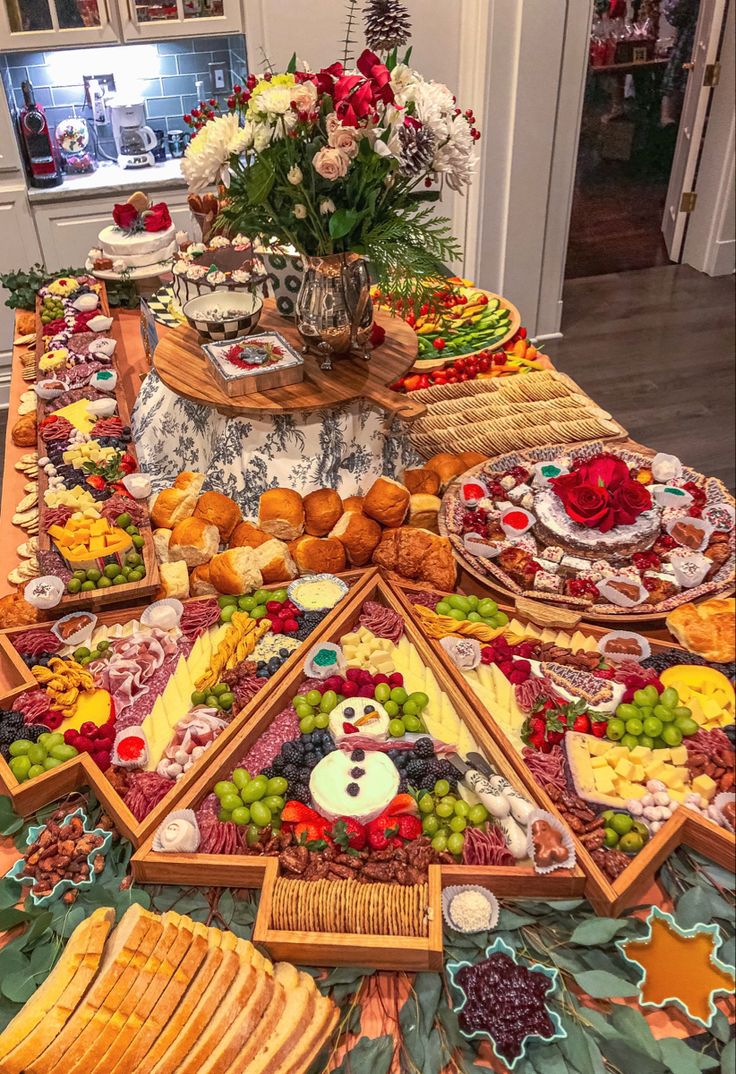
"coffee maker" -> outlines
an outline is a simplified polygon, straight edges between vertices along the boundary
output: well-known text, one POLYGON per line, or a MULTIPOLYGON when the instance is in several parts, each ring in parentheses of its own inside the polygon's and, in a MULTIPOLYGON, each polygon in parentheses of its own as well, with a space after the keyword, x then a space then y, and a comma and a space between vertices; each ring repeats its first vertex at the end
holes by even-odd
POLYGON ((158 145, 155 133, 146 123, 145 104, 142 98, 116 95, 108 100, 112 128, 117 150, 117 161, 122 168, 154 166, 155 160, 152 150, 158 145))

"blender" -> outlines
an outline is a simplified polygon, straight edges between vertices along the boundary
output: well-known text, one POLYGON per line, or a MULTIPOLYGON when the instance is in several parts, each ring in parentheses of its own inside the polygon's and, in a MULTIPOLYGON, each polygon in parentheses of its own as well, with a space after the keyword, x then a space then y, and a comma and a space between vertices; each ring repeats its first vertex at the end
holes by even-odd
POLYGON ((152 150, 158 145, 155 133, 146 123, 145 103, 141 97, 122 96, 118 93, 108 100, 112 128, 118 155, 116 160, 122 168, 154 166, 155 160, 152 150))

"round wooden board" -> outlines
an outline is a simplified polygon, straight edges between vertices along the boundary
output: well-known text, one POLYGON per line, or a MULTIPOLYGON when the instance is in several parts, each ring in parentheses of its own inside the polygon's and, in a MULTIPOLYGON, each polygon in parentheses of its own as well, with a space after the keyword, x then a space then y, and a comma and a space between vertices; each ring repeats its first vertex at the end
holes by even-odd
MULTIPOLYGON (((426 413, 426 406, 391 390, 386 386, 403 376, 416 360, 417 338, 412 329, 401 319, 379 310, 375 320, 387 331, 384 343, 373 351, 368 362, 359 357, 335 358, 332 371, 320 370, 320 358, 312 354, 304 355, 304 378, 302 382, 237 398, 229 398, 214 380, 196 332, 186 325, 173 329, 161 329, 161 338, 153 357, 154 367, 164 383, 174 392, 198 404, 215 407, 218 411, 233 416, 251 416, 274 415, 332 407, 364 398, 409 421, 426 413)), ((293 322, 277 314, 274 300, 266 299, 257 332, 278 332, 297 350, 301 350, 302 341, 293 322)))
MULTIPOLYGON (((473 286, 472 290, 485 294, 489 300, 498 299, 502 306, 508 309, 511 315, 509 331, 492 345, 494 351, 498 350, 515 335, 521 325, 521 317, 519 311, 514 304, 502 296, 473 286)), ((484 346, 460 355, 425 359, 417 357, 416 368, 420 373, 443 367, 461 358, 467 358, 488 348, 484 346)))
MULTIPOLYGON (((453 546, 453 553, 458 565, 458 580, 463 591, 476 592, 496 598, 515 606, 518 598, 526 598, 554 607, 559 607, 580 615, 580 621, 605 625, 625 630, 664 628, 665 620, 670 611, 640 613, 627 616, 623 613, 610 615, 594 611, 591 607, 556 604, 553 596, 534 591, 516 593, 499 581, 476 570, 473 565, 459 555, 453 546)), ((653 458, 657 451, 628 438, 616 441, 615 446, 638 452, 653 458)), ((726 583, 722 590, 707 595, 702 599, 723 598, 733 596, 736 589, 734 585, 726 583)), ((461 475, 464 481, 481 472, 486 464, 482 464, 461 475)), ((442 537, 449 537, 444 522, 442 511, 439 513, 439 531, 442 537)))

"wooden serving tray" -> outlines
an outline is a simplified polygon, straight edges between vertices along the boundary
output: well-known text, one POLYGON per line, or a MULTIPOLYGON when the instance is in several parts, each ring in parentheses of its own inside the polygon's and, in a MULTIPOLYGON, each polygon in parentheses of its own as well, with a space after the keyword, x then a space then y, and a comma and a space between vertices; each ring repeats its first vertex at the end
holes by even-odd
MULTIPOLYGON (((466 725, 489 761, 500 773, 525 791, 532 801, 542 801, 532 780, 520 780, 503 749, 477 714, 477 702, 469 697, 467 687, 446 674, 446 669, 421 631, 405 599, 376 569, 367 571, 363 580, 337 608, 315 640, 334 641, 355 628, 364 600, 375 600, 404 616, 406 634, 426 666, 431 666, 457 714, 466 725)), ((153 849, 153 834, 149 834, 131 860, 133 875, 141 883, 190 885, 239 888, 264 886, 271 859, 264 856, 157 853, 153 849)), ((235 740, 230 738, 178 800, 177 807, 196 809, 208 795, 217 781, 226 778, 306 679, 302 664, 296 664, 269 692, 268 699, 250 709, 250 717, 235 740)), ((488 887, 498 896, 567 899, 581 894, 585 884, 584 874, 579 867, 546 875, 537 874, 532 865, 500 866, 444 865, 440 867, 442 887, 461 883, 478 884, 488 887)), ((356 957, 351 946, 341 947, 333 942, 329 951, 330 964, 355 964, 356 957)), ((304 960, 311 963, 313 959, 310 945, 304 940, 304 960)), ((404 964, 390 961, 391 969, 404 964)))
MULTIPOLYGON (((160 588, 160 576, 150 526, 142 529, 144 544, 140 551, 146 565, 146 576, 139 581, 91 591, 72 594, 65 592, 58 607, 60 617, 77 609, 100 609, 114 605, 135 603, 150 597, 160 588)), ((111 367, 117 374, 115 397, 117 405, 117 414, 125 427, 130 425, 130 407, 123 385, 124 371, 118 363, 117 347, 111 362, 111 367)), ((36 349, 37 379, 39 379, 38 362, 43 352, 43 326, 40 315, 41 301, 37 295, 36 302, 36 349)), ((39 512, 43 509, 44 495, 48 488, 48 477, 40 466, 38 476, 38 496, 39 512)), ((39 551, 53 550, 53 542, 47 531, 39 527, 39 551)), ((111 316, 104 283, 100 283, 100 312, 106 316, 111 316)), ((47 448, 39 434, 37 440, 37 448, 39 459, 47 455, 47 448)), ((132 441, 125 450, 135 458, 135 449, 132 441)), ((80 470, 80 483, 83 484, 83 478, 80 470)))
MULTIPOLYGON (((639 898, 652 882, 656 872, 673 850, 682 845, 692 848, 725 868, 732 869, 736 856, 736 836, 691 810, 681 807, 648 842, 614 883, 604 874, 575 834, 571 832, 575 844, 577 861, 586 874, 585 894, 598 913, 604 916, 617 916, 638 902, 639 898)), ((522 757, 508 740, 503 730, 470 687, 438 641, 432 640, 433 660, 440 664, 446 677, 453 679, 459 689, 470 695, 480 720, 503 753, 518 782, 541 802, 543 808, 553 813, 567 826, 556 806, 529 771, 522 757)), ((563 625, 561 629, 575 629, 597 639, 608 633, 608 629, 584 623, 563 625)), ((403 592, 417 589, 409 584, 396 589, 405 615, 417 619, 413 605, 403 592)), ((653 652, 674 648, 686 653, 682 646, 649 638, 653 652)), ((540 605, 543 625, 550 625, 546 606, 540 605)), ((515 613, 513 606, 499 606, 512 617, 515 613)))
POLYGON ((408 937, 392 935, 302 932, 272 928, 272 903, 275 884, 279 874, 278 859, 271 858, 266 860, 263 882, 252 939, 254 943, 264 944, 273 960, 283 960, 298 964, 332 966, 345 962, 345 951, 350 952, 349 964, 387 970, 413 972, 443 970, 443 935, 441 897, 442 888, 441 867, 434 865, 429 866, 428 876, 430 917, 427 937, 408 937))
MULTIPOLYGON (((329 631, 331 621, 340 612, 342 601, 325 619, 310 637, 306 649, 303 643, 269 680, 269 689, 258 693, 233 719, 211 746, 187 771, 164 799, 139 823, 120 796, 88 754, 83 753, 42 775, 21 783, 16 779, 4 758, 0 754, 0 789, 9 796, 16 812, 28 816, 43 806, 64 796, 79 787, 91 786, 120 831, 136 847, 155 829, 202 773, 229 744, 237 743, 241 732, 255 712, 263 706, 263 693, 271 693, 299 667, 308 648, 320 639, 323 631, 329 631)), ((37 686, 37 682, 12 645, 12 637, 35 627, 24 626, 0 632, 0 707, 8 708, 19 694, 37 686)), ((140 616, 142 607, 103 611, 98 616, 100 624, 125 623, 140 616)), ((360 585, 365 572, 357 571, 341 575, 349 585, 360 585)), ((273 590, 283 587, 274 585, 266 588, 273 590)), ((198 601, 212 598, 200 597, 191 600, 198 601)))

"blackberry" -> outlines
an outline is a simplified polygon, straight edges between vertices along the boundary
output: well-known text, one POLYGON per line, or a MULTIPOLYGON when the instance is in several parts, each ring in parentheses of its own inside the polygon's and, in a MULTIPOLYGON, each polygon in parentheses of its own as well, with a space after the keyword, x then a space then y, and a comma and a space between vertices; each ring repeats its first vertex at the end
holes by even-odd
POLYGON ((427 770, 427 765, 423 762, 417 759, 412 759, 405 767, 407 779, 418 780, 422 778, 427 770))
POLYGON ((352 797, 357 797, 360 792, 360 788, 358 784, 354 782, 352 782, 347 785, 346 789, 346 793, 352 797))
POLYGON ((407 792, 408 787, 408 783, 405 778, 401 778, 399 782, 398 793, 402 794, 407 792))
POLYGON ((365 758, 365 751, 361 749, 356 749, 351 752, 351 760, 357 762, 362 762, 365 758))
POLYGON ((432 791, 435 784, 434 778, 426 772, 419 781, 418 784, 418 789, 423 790, 432 791))
POLYGON ((434 749, 431 738, 426 737, 422 737, 415 742, 414 749, 414 753, 416 757, 424 759, 434 757, 434 749))
POLYGON ((301 751, 296 741, 286 741, 282 747, 282 756, 288 761, 293 761, 299 756, 301 751))
POLYGON ((286 767, 286 763, 283 757, 279 755, 274 760, 272 766, 273 769, 276 774, 281 775, 284 773, 286 767))
POLYGON ((261 770, 260 774, 264 775, 267 779, 271 779, 274 775, 274 771, 273 766, 269 766, 261 770))
POLYGON ((291 799, 306 805, 311 804, 311 796, 308 787, 302 784, 298 784, 293 787, 290 786, 289 794, 291 799))
POLYGON ((294 783, 298 781, 300 774, 300 768, 293 764, 286 764, 282 771, 284 778, 286 778, 290 786, 294 783))

